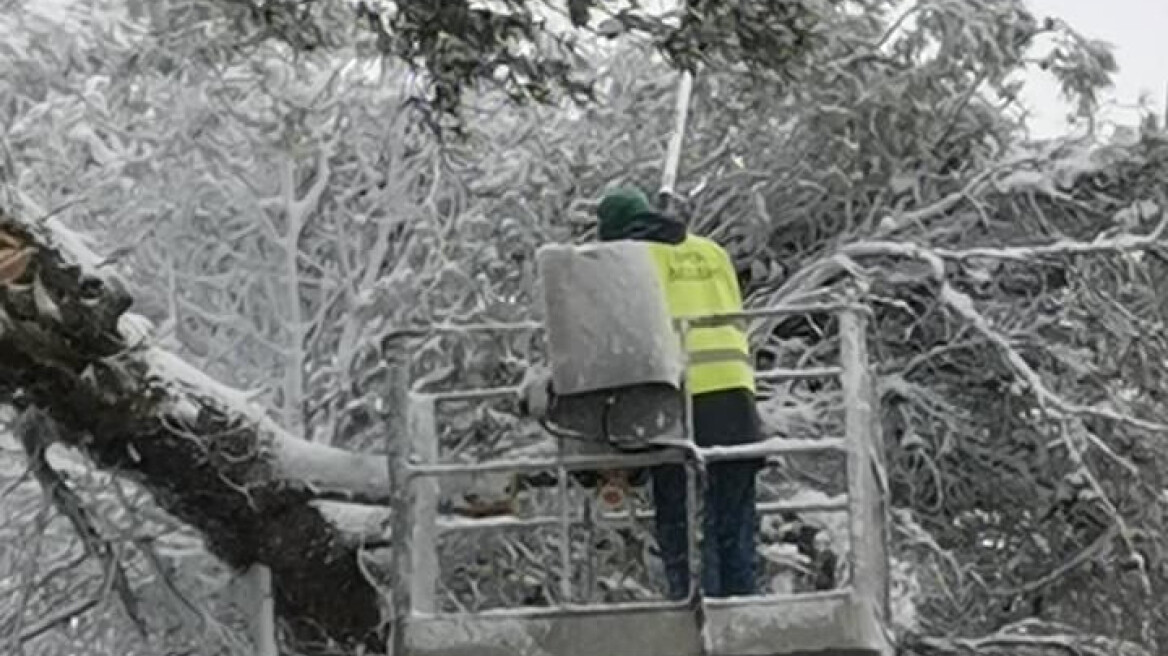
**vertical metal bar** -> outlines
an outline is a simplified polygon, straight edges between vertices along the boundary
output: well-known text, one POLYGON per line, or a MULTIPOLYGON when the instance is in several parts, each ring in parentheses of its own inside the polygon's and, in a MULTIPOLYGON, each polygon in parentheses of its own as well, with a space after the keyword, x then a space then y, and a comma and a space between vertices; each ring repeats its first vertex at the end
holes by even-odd
MULTIPOLYGON (((700 508, 702 500, 701 495, 701 462, 696 458, 687 457, 683 465, 686 481, 687 558, 689 573, 689 583, 688 600, 693 601, 699 599, 702 564, 700 533, 702 529, 700 508)), ((683 319, 677 322, 678 335, 681 349, 682 368, 680 389, 682 393, 683 411, 682 425, 683 439, 688 445, 695 445, 693 421, 693 403, 688 388, 689 357, 687 345, 690 323, 683 319)))
POLYGON ((863 604, 870 605, 877 617, 883 618, 887 612, 887 562, 885 548, 884 496, 873 472, 879 464, 874 458, 883 448, 874 442, 880 433, 873 428, 882 420, 876 409, 876 400, 872 384, 866 340, 867 319, 861 311, 847 308, 839 316, 841 341, 842 383, 845 407, 845 427, 848 450, 847 470, 853 578, 853 586, 863 604))
POLYGON ((883 607, 882 620, 891 627, 892 615, 892 587, 890 567, 891 519, 889 512, 890 494, 885 455, 885 445, 882 427, 882 416, 879 390, 871 383, 868 390, 872 406, 875 410, 873 420, 870 426, 871 433, 870 466, 877 476, 874 486, 878 495, 878 506, 872 510, 874 517, 880 526, 877 537, 878 555, 876 559, 882 584, 881 592, 883 607))
POLYGON ((700 503, 697 464, 697 460, 687 460, 683 467, 686 474, 686 493, 687 549, 689 581, 688 600, 693 601, 699 598, 702 562, 699 535, 701 527, 698 523, 700 514, 697 509, 700 503))
POLYGON ((409 457, 408 426, 409 386, 408 358, 403 351, 390 345, 383 354, 386 360, 386 372, 385 391, 388 403, 386 426, 387 465, 391 497, 391 569, 393 573, 390 606, 390 635, 387 641, 387 656, 404 656, 406 624, 411 613, 410 590, 410 555, 408 538, 410 508, 407 500, 410 486, 405 466, 409 457))
MULTIPOLYGON (((440 494, 438 478, 425 477, 413 483, 412 494, 406 495, 411 505, 410 518, 412 522, 409 538, 412 577, 410 594, 413 611, 428 614, 436 612, 436 589, 439 573, 436 520, 440 494)), ((425 395, 409 395, 407 432, 412 462, 423 464, 434 464, 438 458, 438 437, 436 425, 436 399, 425 395)))
POLYGON ((252 637, 256 656, 278 656, 277 636, 275 621, 271 571, 267 566, 257 563, 248 569, 246 576, 252 585, 252 601, 254 605, 250 616, 252 637))
MULTIPOLYGON (((557 467, 557 492, 559 497, 560 525, 560 532, 559 536, 561 565, 562 570, 560 584, 561 606, 570 604, 572 600, 571 531, 569 496, 568 471, 562 464, 557 467)), ((563 440, 557 440, 557 456, 559 460, 563 460, 565 448, 563 440)))
POLYGON ((874 530, 875 563, 880 586, 877 590, 883 605, 882 619, 890 627, 892 618, 892 590, 890 566, 891 520, 889 512, 890 496, 883 429, 880 391, 873 378, 868 356, 866 330, 862 330, 860 336, 864 345, 866 381, 865 390, 871 412, 867 425, 869 431, 868 466, 872 477, 871 482, 872 490, 876 497, 868 507, 872 520, 879 527, 874 530))
POLYGON ((596 597, 596 573, 598 569, 596 551, 590 547, 595 543, 598 512, 594 499, 590 496, 585 498, 582 508, 581 536, 583 544, 588 545, 583 551, 581 570, 581 588, 578 595, 584 603, 592 603, 596 597))

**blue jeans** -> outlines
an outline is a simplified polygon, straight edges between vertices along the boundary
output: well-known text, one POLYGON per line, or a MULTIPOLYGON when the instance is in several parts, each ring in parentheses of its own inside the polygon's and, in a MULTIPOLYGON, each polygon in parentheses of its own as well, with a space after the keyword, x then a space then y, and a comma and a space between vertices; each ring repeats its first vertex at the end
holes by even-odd
MULTIPOLYGON (((758 464, 751 462, 725 461, 709 465, 705 507, 701 584, 704 595, 711 597, 725 597, 756 594, 755 562, 756 502, 755 493, 758 464)), ((685 504, 686 486, 685 470, 679 465, 658 466, 652 470, 657 536, 667 581, 668 599, 677 600, 686 598, 689 588, 687 521, 685 504)))

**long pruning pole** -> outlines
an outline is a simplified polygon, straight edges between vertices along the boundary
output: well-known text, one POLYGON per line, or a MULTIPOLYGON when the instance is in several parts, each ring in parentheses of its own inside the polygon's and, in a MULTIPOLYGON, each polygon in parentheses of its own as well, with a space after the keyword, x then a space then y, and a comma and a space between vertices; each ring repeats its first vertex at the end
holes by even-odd
POLYGON ((693 75, 688 71, 683 71, 679 76, 676 104, 675 122, 668 146, 662 173, 662 179, 659 194, 663 203, 668 204, 671 198, 677 194, 675 190, 681 153, 687 126, 690 100, 692 95, 693 75))
MULTIPOLYGON (((668 146, 662 173, 662 180, 659 192, 659 203, 663 209, 669 209, 677 196, 675 189, 681 153, 687 127, 690 100, 692 95, 693 74, 684 70, 679 76, 676 104, 675 122, 668 146)), ((691 601, 700 639, 701 652, 703 656, 712 652, 703 592, 701 588, 701 567, 708 566, 700 559, 698 545, 694 539, 702 514, 695 511, 690 523, 690 573, 691 601)), ((696 497, 704 494, 705 478, 700 461, 687 478, 687 516, 692 503, 700 503, 696 497)), ((684 334, 687 329, 682 327, 682 338, 684 347, 684 334)), ((691 430, 687 416, 687 432, 691 430)), ((687 441, 692 444, 692 434, 687 441)), ((690 409, 687 402, 687 415, 690 409)))

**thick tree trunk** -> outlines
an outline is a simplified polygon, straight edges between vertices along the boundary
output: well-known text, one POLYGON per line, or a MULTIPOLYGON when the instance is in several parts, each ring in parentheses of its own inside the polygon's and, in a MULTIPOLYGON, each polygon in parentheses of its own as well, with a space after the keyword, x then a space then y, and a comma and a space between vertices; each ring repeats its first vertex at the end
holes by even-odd
POLYGON ((171 355, 149 345, 140 322, 125 313, 131 302, 115 279, 100 275, 97 260, 67 230, 29 226, 0 214, 0 394, 17 406, 39 406, 64 428, 62 436, 104 468, 129 476, 150 490, 163 508, 201 531, 213 553, 240 570, 259 562, 271 568, 278 612, 290 628, 301 653, 335 653, 336 646, 362 643, 379 651, 381 614, 378 593, 358 568, 358 540, 329 520, 317 499, 328 497, 367 502, 383 499, 387 487, 384 458, 355 454, 291 438, 236 394, 171 355))

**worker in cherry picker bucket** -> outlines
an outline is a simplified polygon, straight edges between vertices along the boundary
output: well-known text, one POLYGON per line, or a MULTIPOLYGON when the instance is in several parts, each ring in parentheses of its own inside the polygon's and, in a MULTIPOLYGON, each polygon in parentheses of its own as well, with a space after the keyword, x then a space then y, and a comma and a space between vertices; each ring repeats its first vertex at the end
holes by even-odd
MULTIPOLYGON (((742 312, 742 298, 735 269, 726 251, 714 241, 690 233, 683 223, 653 208, 645 194, 635 188, 620 188, 609 191, 598 204, 598 238, 602 241, 635 240, 654 244, 654 255, 670 314, 676 318, 742 312)), ((686 343, 688 362, 686 389, 692 397, 693 434, 698 447, 734 446, 761 441, 762 431, 755 401, 755 375, 747 337, 741 325, 731 324, 690 329, 686 343)), ((763 459, 717 461, 708 465, 701 580, 703 594, 714 598, 755 594, 756 475, 764 464, 763 459)), ((685 598, 689 591, 686 497, 686 475, 681 465, 662 465, 651 470, 657 536, 671 600, 685 598)))

